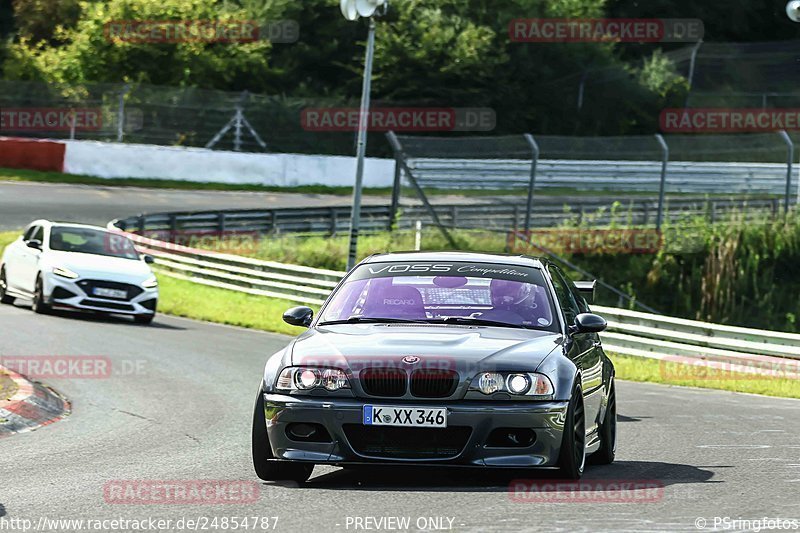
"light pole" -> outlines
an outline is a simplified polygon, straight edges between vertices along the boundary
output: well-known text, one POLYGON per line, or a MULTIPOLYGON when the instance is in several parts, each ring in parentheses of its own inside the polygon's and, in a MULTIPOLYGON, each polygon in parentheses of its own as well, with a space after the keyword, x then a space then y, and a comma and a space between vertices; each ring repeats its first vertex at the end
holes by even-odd
POLYGON ((361 16, 369 18, 369 26, 362 93, 359 119, 357 149, 357 161, 355 185, 354 185, 347 270, 351 270, 355 265, 357 250, 357 245, 360 222, 363 180, 369 116, 372 68, 374 55, 375 37, 375 22, 372 17, 378 8, 386 4, 388 0, 341 0, 340 6, 343 14, 347 20, 355 21, 361 16))

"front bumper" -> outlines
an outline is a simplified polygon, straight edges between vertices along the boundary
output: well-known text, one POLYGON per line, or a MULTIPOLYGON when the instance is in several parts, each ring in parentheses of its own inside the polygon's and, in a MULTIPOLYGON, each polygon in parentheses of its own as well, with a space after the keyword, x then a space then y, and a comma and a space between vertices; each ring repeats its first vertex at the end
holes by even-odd
POLYGON ((141 288, 141 293, 129 299, 115 299, 100 297, 87 293, 81 283, 85 281, 81 278, 69 279, 48 272, 44 277, 44 285, 45 301, 52 306, 99 312, 132 315, 141 315, 154 314, 156 309, 158 297, 158 288, 147 289, 141 288))
POLYGON ((366 463, 401 464, 425 464, 504 467, 555 467, 557 463, 568 402, 549 401, 543 402, 482 401, 478 402, 419 402, 353 399, 311 398, 264 393, 265 416, 272 453, 278 459, 336 465, 366 463), (430 438, 423 438, 405 443, 394 441, 393 454, 363 446, 364 432, 371 432, 368 438, 396 438, 405 428, 395 428, 381 436, 383 429, 362 425, 362 411, 365 404, 388 406, 446 407, 448 411, 448 430, 429 429, 428 437, 438 438, 452 428, 460 436, 448 444, 453 453, 439 454, 420 454, 416 452, 429 445, 430 438), (507 427, 533 430, 535 439, 529 446, 500 446, 489 440, 495 429, 503 433, 507 427), (329 442, 302 442, 290 437, 286 427, 296 423, 321 424, 330 436, 329 442))

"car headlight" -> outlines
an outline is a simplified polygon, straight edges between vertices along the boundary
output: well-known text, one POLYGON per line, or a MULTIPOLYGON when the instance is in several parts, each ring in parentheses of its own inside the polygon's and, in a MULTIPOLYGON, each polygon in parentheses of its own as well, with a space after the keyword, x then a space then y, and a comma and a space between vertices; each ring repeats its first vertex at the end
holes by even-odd
POLYGON ((142 283, 142 287, 147 289, 154 288, 158 286, 158 282, 156 277, 154 276, 153 276, 142 283))
POLYGON ((501 374, 488 372, 481 375, 478 381, 478 387, 480 391, 487 395, 502 390, 504 378, 501 374))
POLYGON ((52 272, 56 275, 66 278, 71 279, 76 279, 80 275, 65 267, 53 267, 52 272))
POLYGON ((513 394, 525 394, 530 388, 531 380, 526 374, 511 374, 506 377, 506 389, 513 394))
POLYGON ((281 390, 300 390, 304 391, 319 388, 323 388, 332 392, 343 389, 351 389, 348 377, 343 370, 331 368, 301 367, 288 367, 281 372, 276 381, 276 389, 281 390))
POLYGON ((513 395, 522 396, 549 397, 554 394, 554 390, 551 380, 545 375, 536 373, 508 372, 485 372, 477 376, 477 381, 473 381, 472 390, 477 390, 484 394, 489 395, 499 392, 506 392, 513 395))

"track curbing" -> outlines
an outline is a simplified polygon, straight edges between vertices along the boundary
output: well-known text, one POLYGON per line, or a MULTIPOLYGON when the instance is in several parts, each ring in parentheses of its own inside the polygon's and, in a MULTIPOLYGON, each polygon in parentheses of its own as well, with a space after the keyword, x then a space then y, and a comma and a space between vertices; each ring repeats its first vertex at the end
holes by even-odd
POLYGON ((0 365, 0 370, 7 375, 14 381, 18 388, 15 394, 8 400, 0 400, 0 439, 14 434, 28 432, 51 424, 71 414, 71 403, 53 390, 37 382, 31 382, 23 376, 0 365))

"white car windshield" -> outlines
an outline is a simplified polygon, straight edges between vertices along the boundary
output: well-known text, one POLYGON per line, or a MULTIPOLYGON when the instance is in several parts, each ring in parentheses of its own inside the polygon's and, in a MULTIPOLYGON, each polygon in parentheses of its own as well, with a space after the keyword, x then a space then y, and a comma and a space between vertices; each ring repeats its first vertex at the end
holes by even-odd
POLYGON ((138 260, 139 256, 132 242, 124 236, 105 231, 89 228, 58 226, 51 229, 49 244, 51 250, 107 256, 138 260))

